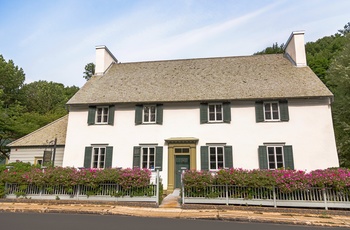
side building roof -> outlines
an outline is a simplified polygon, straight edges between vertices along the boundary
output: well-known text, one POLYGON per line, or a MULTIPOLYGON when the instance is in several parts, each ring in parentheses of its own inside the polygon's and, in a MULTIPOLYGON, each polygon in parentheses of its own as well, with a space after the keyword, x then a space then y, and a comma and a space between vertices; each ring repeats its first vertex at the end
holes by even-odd
POLYGON ((282 54, 271 54, 236 57, 228 57, 159 61, 127 63, 114 63, 103 76, 94 76, 68 101, 67 105, 90 104, 123 103, 140 103, 198 101, 233 100, 246 100, 288 98, 333 97, 333 95, 308 66, 296 67, 282 54))
POLYGON ((59 146, 63 146, 65 145, 66 135, 68 120, 68 115, 66 115, 50 123, 43 127, 32 132, 23 137, 16 140, 12 142, 7 145, 11 148, 14 147, 25 147, 41 146, 45 146, 49 145, 49 142, 55 140, 53 139, 57 138, 57 145, 59 146))

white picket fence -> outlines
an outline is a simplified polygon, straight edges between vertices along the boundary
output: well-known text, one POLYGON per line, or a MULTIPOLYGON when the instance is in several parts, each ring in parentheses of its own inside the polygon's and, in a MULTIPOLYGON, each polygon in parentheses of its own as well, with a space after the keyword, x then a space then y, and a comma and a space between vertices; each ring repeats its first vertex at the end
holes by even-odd
POLYGON ((6 198, 11 199, 20 197, 24 197, 30 199, 55 200, 80 200, 103 201, 126 201, 149 202, 153 202, 158 203, 159 194, 157 192, 159 193, 159 189, 157 189, 157 184, 152 184, 146 187, 125 189, 117 184, 113 183, 106 183, 104 184, 100 184, 97 188, 93 188, 89 186, 81 185, 76 185, 68 188, 63 186, 51 186, 45 185, 40 187, 32 184, 27 185, 11 184, 6 184, 6 198))
POLYGON ((339 191, 329 188, 312 188, 305 190, 296 191, 288 193, 280 191, 278 188, 250 187, 246 187, 231 185, 212 185, 201 189, 194 187, 183 186, 182 191, 182 203, 184 204, 188 203, 201 204, 224 204, 228 205, 232 204, 241 205, 254 205, 280 207, 300 207, 323 208, 327 210, 330 208, 350 208, 350 191, 339 191))

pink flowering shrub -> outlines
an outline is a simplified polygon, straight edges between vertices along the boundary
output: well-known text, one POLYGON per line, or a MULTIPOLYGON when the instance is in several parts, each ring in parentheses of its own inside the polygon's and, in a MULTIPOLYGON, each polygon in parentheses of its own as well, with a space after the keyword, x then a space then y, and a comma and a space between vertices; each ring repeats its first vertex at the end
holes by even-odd
POLYGON ((203 187, 207 185, 235 185, 245 187, 263 187, 270 188, 275 187, 286 193, 298 190, 306 190, 311 187, 328 188, 332 188, 338 190, 350 190, 350 169, 336 168, 312 171, 308 173, 296 170, 252 170, 236 169, 232 168, 230 169, 224 169, 220 170, 215 173, 195 171, 187 171, 184 175, 184 183, 186 187, 203 187))
POLYGON ((147 169, 120 169, 110 168, 101 170, 97 169, 87 169, 79 170, 75 168, 65 167, 49 167, 44 170, 35 167, 31 167, 23 171, 14 169, 10 170, 6 169, 0 172, 0 183, 34 184, 40 187, 44 185, 51 186, 57 186, 59 185, 71 188, 76 185, 85 185, 93 188, 98 186, 99 184, 108 183, 116 183, 124 188, 141 187, 147 186, 150 183, 151 171, 147 169))

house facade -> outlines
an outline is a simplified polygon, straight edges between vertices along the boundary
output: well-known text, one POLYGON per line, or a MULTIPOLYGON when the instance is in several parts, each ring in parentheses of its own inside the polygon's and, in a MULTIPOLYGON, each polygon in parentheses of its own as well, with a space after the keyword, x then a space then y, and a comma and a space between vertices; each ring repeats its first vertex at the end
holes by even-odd
POLYGON ((125 63, 120 63, 105 46, 96 46, 96 73, 68 102, 69 114, 62 166, 93 168, 119 167, 126 168, 136 167, 154 169, 159 168, 165 191, 169 192, 180 185, 181 169, 216 170, 223 168, 267 169, 286 168, 302 170, 312 170, 339 166, 334 135, 331 112, 332 94, 306 64, 303 32, 293 32, 287 42, 284 54, 160 61, 125 63))

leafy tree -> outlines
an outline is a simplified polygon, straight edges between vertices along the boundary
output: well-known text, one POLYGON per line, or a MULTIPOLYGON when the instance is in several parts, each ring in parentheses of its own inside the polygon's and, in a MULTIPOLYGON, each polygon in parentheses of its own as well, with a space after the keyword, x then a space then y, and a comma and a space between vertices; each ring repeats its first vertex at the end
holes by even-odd
POLYGON ((327 71, 326 80, 328 85, 332 91, 335 97, 335 100, 333 104, 333 114, 334 126, 337 143, 337 147, 340 161, 340 165, 344 167, 350 167, 350 34, 348 34, 345 37, 346 44, 342 51, 336 56, 332 62, 328 72, 327 71))
POLYGON ((28 112, 35 112, 42 115, 49 113, 56 113, 61 116, 66 114, 65 103, 77 92, 79 88, 75 86, 69 87, 64 87, 64 85, 59 83, 43 81, 38 81, 27 84, 25 84, 21 90, 23 97, 21 101, 23 106, 25 106, 28 112))
POLYGON ((93 63, 89 63, 85 65, 85 67, 84 76, 83 76, 87 81, 94 75, 95 71, 95 64, 93 63))
POLYGON ((284 51, 284 44, 278 45, 277 41, 276 43, 275 43, 270 47, 265 48, 264 50, 256 53, 254 53, 254 55, 267 54, 272 54, 283 53, 284 51))
POLYGON ((13 103, 14 103, 18 100, 19 96, 19 91, 23 84, 25 79, 25 75, 22 68, 17 67, 11 59, 7 63, 5 59, 4 59, 2 55, 0 55, 0 89, 3 93, 1 94, 0 101, 2 101, 3 105, 2 106, 6 107, 13 103))
POLYGON ((342 30, 338 30, 339 33, 343 35, 345 35, 349 33, 350 31, 350 22, 348 22, 344 27, 344 29, 342 30))
POLYGON ((305 47, 307 56, 307 61, 308 65, 325 84, 325 77, 327 70, 328 70, 333 58, 341 51, 344 46, 346 42, 345 37, 338 34, 330 36, 326 36, 320 39, 315 42, 308 42, 305 47))

